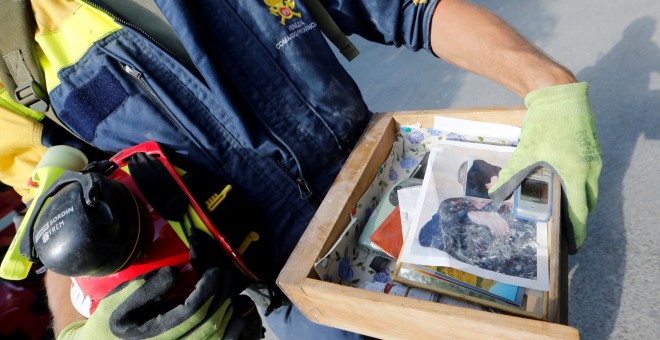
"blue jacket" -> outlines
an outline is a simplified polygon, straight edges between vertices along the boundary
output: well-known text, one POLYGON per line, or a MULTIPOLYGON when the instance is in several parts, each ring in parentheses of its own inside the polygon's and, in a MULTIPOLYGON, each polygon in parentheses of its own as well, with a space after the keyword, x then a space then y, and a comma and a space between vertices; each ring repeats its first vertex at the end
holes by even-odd
MULTIPOLYGON (((195 65, 193 70, 129 25, 96 41, 76 63, 58 71, 60 84, 50 92, 51 104, 58 117, 78 136, 105 151, 113 152, 149 140, 156 140, 177 161, 211 171, 227 180, 251 202, 240 214, 262 216, 271 234, 262 236, 279 271, 315 212, 314 198, 319 199, 326 193, 348 154, 372 116, 361 97, 358 87, 340 64, 302 2, 288 1, 202 0, 180 1, 157 0, 160 8, 172 25, 195 65)), ((378 42, 417 49, 430 49, 430 20, 437 1, 328 0, 322 1, 345 34, 356 34, 378 42)))

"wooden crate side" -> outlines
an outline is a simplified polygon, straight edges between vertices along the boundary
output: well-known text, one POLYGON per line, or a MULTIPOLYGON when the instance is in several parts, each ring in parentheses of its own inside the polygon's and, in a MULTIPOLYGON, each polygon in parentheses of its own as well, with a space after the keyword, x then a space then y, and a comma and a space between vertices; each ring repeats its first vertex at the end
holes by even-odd
POLYGON ((368 133, 363 134, 356 147, 348 158, 329 191, 278 277, 278 284, 288 296, 299 294, 299 288, 302 283, 313 271, 313 265, 332 245, 347 225, 350 219, 350 210, 370 184, 381 162, 374 161, 380 159, 385 160, 394 140, 392 113, 377 114, 367 128, 368 133))
POLYGON ((431 110, 419 111, 407 111, 393 112, 393 117, 398 124, 405 125, 411 125, 419 123, 425 127, 433 127, 434 121, 434 116, 443 116, 461 119, 506 124, 521 127, 524 119, 525 111, 525 107, 497 107, 493 108, 457 109, 431 110))
POLYGON ((307 296, 306 301, 313 304, 317 309, 316 320, 323 324, 379 338, 413 338, 418 339, 431 338, 472 339, 484 338, 513 339, 579 339, 579 332, 574 328, 558 324, 453 306, 362 290, 312 279, 306 279, 302 287, 307 296))
POLYGON ((561 185, 558 177, 554 175, 553 192, 553 210, 551 218, 548 224, 549 228, 548 233, 549 241, 548 248, 550 253, 549 262, 549 271, 550 287, 548 295, 547 320, 551 322, 560 323, 562 319, 561 310, 561 306, 562 302, 566 303, 568 301, 563 301, 561 294, 566 293, 561 290, 562 280, 568 278, 562 278, 561 258, 562 258, 560 223, 561 219, 561 185))

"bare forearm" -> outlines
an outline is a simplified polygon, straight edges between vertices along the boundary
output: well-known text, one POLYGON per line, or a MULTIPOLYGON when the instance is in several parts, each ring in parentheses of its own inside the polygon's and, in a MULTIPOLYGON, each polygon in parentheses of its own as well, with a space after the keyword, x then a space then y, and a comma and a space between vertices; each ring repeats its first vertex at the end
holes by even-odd
POLYGON ((85 318, 76 311, 71 302, 70 295, 71 279, 68 277, 60 275, 51 271, 46 272, 45 283, 48 299, 49 307, 53 316, 53 323, 54 333, 57 335, 68 325, 76 321, 86 320, 85 318))
POLYGON ((497 82, 522 96, 533 90, 543 87, 575 82, 573 74, 567 69, 551 60, 527 41, 504 21, 483 8, 458 0, 442 0, 437 7, 433 18, 431 32, 432 48, 435 54, 452 64, 497 82))

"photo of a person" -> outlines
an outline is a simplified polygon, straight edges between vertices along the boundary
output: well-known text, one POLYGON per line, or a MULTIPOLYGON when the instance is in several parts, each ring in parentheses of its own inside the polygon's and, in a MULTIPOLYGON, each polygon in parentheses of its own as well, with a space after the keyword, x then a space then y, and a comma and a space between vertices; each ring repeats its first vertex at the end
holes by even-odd
POLYGON ((418 240, 423 247, 431 247, 446 252, 451 256, 468 264, 507 275, 531 279, 536 279, 537 262, 536 223, 517 219, 512 216, 512 203, 499 202, 469 197, 457 197, 444 200, 432 218, 424 224, 419 233, 418 240))
POLYGON ((500 169, 506 165, 514 149, 502 146, 445 141, 430 151, 429 163, 422 187, 417 209, 400 255, 401 262, 430 266, 451 267, 475 275, 508 284, 546 291, 549 283, 547 257, 547 223, 518 219, 514 215, 513 198, 502 201, 494 201, 488 198, 488 189, 498 178, 500 169))
POLYGON ((468 165, 469 161, 462 164, 459 170, 459 182, 465 185, 465 196, 476 197, 487 199, 489 198, 488 191, 493 184, 497 181, 499 172, 501 167, 491 164, 484 160, 480 159, 476 159, 470 163, 472 163, 466 175, 465 171, 468 165))
POLYGON ((488 189, 497 179, 501 168, 482 159, 470 159, 462 163, 458 170, 458 182, 465 187, 465 197, 448 198, 441 203, 437 213, 421 228, 418 239, 421 246, 435 248, 446 252, 453 257, 463 262, 485 269, 508 275, 532 279, 536 277, 536 223, 516 220, 512 214, 512 203, 494 202, 488 199, 488 189))

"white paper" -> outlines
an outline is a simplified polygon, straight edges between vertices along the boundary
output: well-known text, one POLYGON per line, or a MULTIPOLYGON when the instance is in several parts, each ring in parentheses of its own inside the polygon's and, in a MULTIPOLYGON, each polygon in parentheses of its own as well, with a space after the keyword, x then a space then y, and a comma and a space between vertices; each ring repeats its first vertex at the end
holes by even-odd
MULTIPOLYGON (((549 290, 549 277, 547 239, 547 223, 534 222, 536 228, 535 243, 535 254, 525 257, 529 275, 523 277, 508 275, 504 271, 498 272, 460 261, 453 257, 447 252, 432 246, 423 246, 420 242, 420 230, 430 222, 435 215, 440 213, 439 208, 443 202, 464 197, 466 188, 460 182, 461 175, 459 170, 462 164, 470 159, 482 159, 500 167, 504 167, 514 148, 510 147, 471 143, 444 141, 432 149, 427 170, 422 186, 418 204, 408 232, 404 238, 404 243, 400 260, 407 263, 436 266, 449 266, 482 277, 514 285, 545 291, 549 290)), ((508 221, 511 232, 521 227, 520 221, 508 221)), ((471 228, 479 228, 483 233, 485 226, 470 220, 471 228)), ((493 234, 493 242, 506 244, 501 235, 497 237, 493 234)), ((531 222, 527 222, 524 228, 528 228, 531 222)), ((450 252, 451 246, 444 249, 450 252)), ((471 235, 467 235, 466 239, 471 239, 471 235)), ((533 235, 533 230, 529 234, 533 235)))
POLYGON ((521 130, 520 128, 510 125, 475 121, 452 118, 441 116, 434 116, 434 129, 452 132, 456 134, 470 136, 479 136, 485 138, 492 138, 501 139, 514 142, 518 140, 521 130))
MULTIPOLYGON (((322 262, 326 259, 334 252, 335 252, 344 239, 344 237, 339 237, 337 240, 329 250, 328 253, 315 263, 314 266, 317 267, 322 266, 322 262)), ((351 217, 351 219, 349 223, 342 233, 341 235, 347 235, 352 228, 353 230, 353 228, 357 221, 355 217, 351 217)), ((321 273, 318 274, 321 275, 321 273)))
POLYGON ((408 233, 409 228, 412 222, 412 218, 416 211, 416 208, 421 192, 422 185, 418 186, 402 188, 397 191, 400 213, 401 217, 402 235, 405 237, 408 233))

